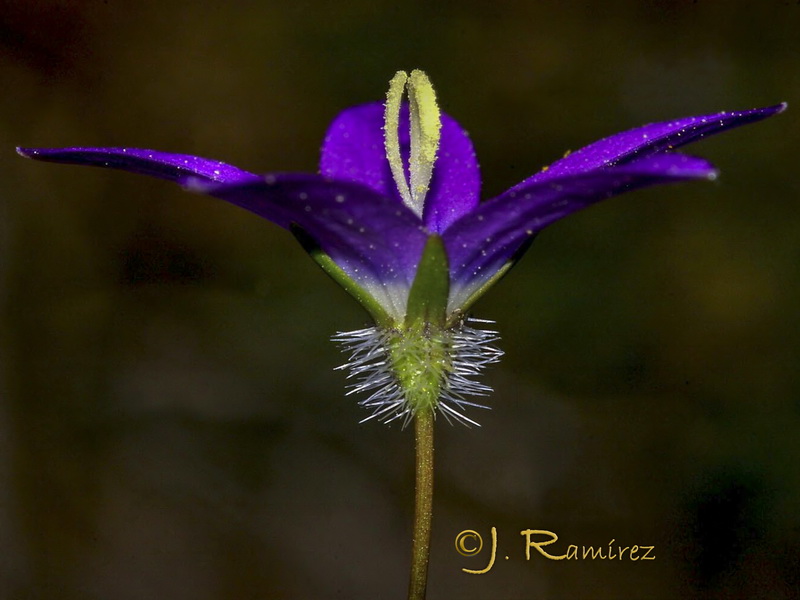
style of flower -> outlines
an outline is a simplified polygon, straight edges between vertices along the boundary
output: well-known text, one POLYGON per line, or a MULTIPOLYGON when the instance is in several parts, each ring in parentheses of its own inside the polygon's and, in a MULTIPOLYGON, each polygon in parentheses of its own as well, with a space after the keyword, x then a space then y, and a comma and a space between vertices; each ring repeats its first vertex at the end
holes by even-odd
POLYGON ((376 325, 335 337, 351 355, 346 366, 357 381, 349 391, 369 394, 361 403, 372 410, 370 418, 407 421, 420 410, 437 410, 446 418, 474 424, 463 409, 479 405, 466 398, 488 394, 490 389, 473 378, 502 354, 494 345, 498 334, 476 327, 487 322, 467 317, 469 309, 524 253, 534 236, 548 225, 587 206, 620 193, 657 184, 715 178, 718 172, 707 160, 674 152, 677 148, 711 135, 782 112, 786 104, 751 110, 711 114, 651 124, 605 138, 568 155, 492 199, 480 203, 480 173, 469 136, 453 118, 439 111, 433 88, 423 71, 398 72, 391 82, 386 102, 361 105, 343 111, 331 124, 323 143, 319 174, 276 174, 258 175, 224 163, 194 156, 128 148, 97 148, 17 149, 21 155, 39 160, 114 168, 166 179, 246 209, 294 233, 307 252, 370 313, 376 325))

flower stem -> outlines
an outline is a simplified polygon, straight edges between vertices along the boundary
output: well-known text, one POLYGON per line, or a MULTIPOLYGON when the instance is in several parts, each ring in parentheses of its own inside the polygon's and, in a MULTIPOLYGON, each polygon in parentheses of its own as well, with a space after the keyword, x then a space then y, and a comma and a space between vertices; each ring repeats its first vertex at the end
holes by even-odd
POLYGON ((418 410, 415 416, 416 464, 416 484, 411 567, 408 600, 424 600, 426 593, 428 565, 429 560, 432 514, 434 447, 434 414, 432 408, 425 407, 418 410))

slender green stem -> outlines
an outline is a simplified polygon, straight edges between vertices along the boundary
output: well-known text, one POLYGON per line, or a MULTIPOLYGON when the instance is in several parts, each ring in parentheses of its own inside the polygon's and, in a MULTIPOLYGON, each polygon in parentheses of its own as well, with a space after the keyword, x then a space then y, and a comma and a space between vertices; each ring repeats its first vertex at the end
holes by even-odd
POLYGON ((415 509, 413 530, 412 557, 408 600, 424 600, 426 595, 427 577, 430 548, 432 513, 433 484, 434 444, 434 414, 432 408, 425 407, 419 409, 415 415, 416 471, 415 509))

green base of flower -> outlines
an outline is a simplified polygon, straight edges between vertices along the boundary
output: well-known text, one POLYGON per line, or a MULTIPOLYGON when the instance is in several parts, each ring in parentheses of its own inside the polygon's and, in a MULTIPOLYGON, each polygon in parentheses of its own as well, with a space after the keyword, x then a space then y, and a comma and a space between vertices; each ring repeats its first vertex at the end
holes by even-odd
POLYGON ((388 353, 397 382, 404 393, 406 402, 412 413, 431 412, 436 408, 443 388, 452 370, 452 335, 450 331, 437 329, 431 325, 400 330, 389 335, 387 342, 388 353))

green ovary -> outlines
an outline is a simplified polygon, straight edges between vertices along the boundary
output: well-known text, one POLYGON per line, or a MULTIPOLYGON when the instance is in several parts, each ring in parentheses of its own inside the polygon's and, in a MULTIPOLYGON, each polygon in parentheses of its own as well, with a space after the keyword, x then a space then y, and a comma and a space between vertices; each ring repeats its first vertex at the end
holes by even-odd
POLYGON ((452 369, 452 337, 448 331, 428 327, 421 328, 415 327, 398 331, 390 335, 387 341, 387 345, 392 370, 403 393, 407 404, 413 412, 435 409, 444 386, 452 369))

